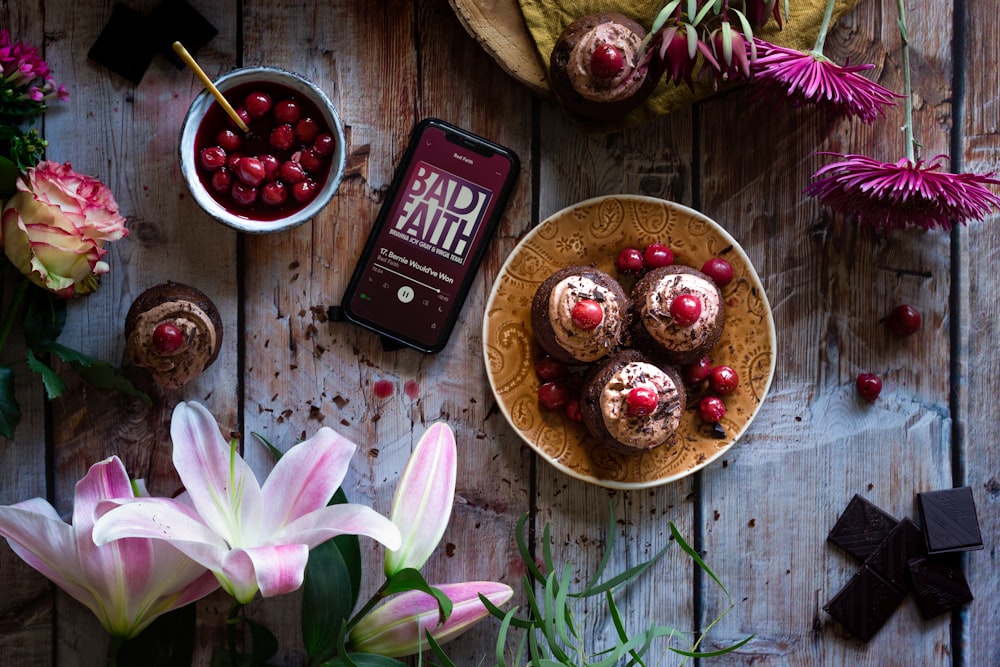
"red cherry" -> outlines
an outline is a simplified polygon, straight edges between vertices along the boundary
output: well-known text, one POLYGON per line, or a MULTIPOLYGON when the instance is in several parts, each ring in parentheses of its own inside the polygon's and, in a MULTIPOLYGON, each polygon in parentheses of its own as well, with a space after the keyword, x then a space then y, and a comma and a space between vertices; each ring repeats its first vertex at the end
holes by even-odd
POLYGON ((255 202, 258 194, 257 188, 246 184, 239 180, 233 182, 230 192, 230 196, 235 203, 242 206, 250 206, 255 202))
POLYGON ((261 200, 266 204, 272 206, 279 206, 283 204, 287 201, 289 194, 289 189, 280 181, 272 181, 264 184, 261 188, 260 192, 261 200))
POLYGON ((580 400, 574 398, 567 401, 564 407, 564 412, 569 419, 575 422, 583 422, 583 417, 579 401, 580 400))
POLYGON ((179 328, 174 324, 170 322, 160 322, 154 330, 153 334, 152 343, 156 351, 162 354, 169 354, 174 352, 180 348, 184 342, 183 335, 179 328))
POLYGON ((304 143, 311 143, 319 135, 320 128, 317 122, 311 118, 307 117, 301 119, 296 123, 294 128, 295 136, 298 140, 304 143))
POLYGON ((310 201, 315 195, 318 187, 315 181, 309 180, 304 180, 294 184, 292 187, 292 195, 295 200, 300 203, 304 203, 310 201))
POLYGON ((631 389, 626 397, 627 408, 627 412, 630 417, 643 417, 655 413, 658 403, 658 394, 654 389, 644 386, 639 386, 631 389))
POLYGON ((219 146, 211 146, 203 149, 200 154, 200 163, 203 168, 208 171, 214 171, 225 166, 227 161, 227 155, 224 149, 219 146))
POLYGON ((264 167, 265 172, 264 181, 271 181, 275 180, 280 163, 277 157, 271 154, 265 154, 257 157, 264 167))
POLYGON ((705 274, 709 276, 716 284, 720 288, 729 284, 733 278, 733 269, 730 263, 724 259, 718 257, 714 257, 705 262, 701 270, 705 274))
POLYGON ((707 357, 703 357, 697 361, 682 368, 682 376, 685 383, 693 385, 697 385, 707 380, 713 367, 711 360, 707 357))
POLYGON ((566 371, 565 365, 550 356, 546 355, 535 362, 534 367, 537 376, 543 381, 550 381, 558 379, 564 376, 566 371))
POLYGON ((727 411, 724 402, 719 397, 713 396, 706 396, 698 403, 698 414, 701 420, 706 423, 718 423, 727 411))
POLYGON ((244 157, 238 161, 235 170, 236 176, 244 183, 249 186, 256 187, 262 183, 266 174, 264 165, 258 158, 250 157, 244 157))
POLYGON ((281 123, 292 124, 298 121, 301 116, 301 107, 295 100, 289 99, 284 99, 275 104, 274 109, 274 116, 277 121, 281 123))
POLYGON ((624 59, 620 51, 611 44, 602 43, 592 52, 590 67, 594 76, 603 79, 611 79, 620 73, 624 67, 624 59))
POLYGON ((297 162, 289 160, 280 165, 278 173, 278 177, 287 183, 297 183, 306 179, 306 175, 301 165, 297 162))
POLYGON ((674 263, 674 255, 670 248, 661 243, 651 243, 645 250, 643 254, 644 262, 647 268, 652 269, 668 266, 674 263))
POLYGON ((336 141, 332 135, 328 133, 321 133, 316 139, 313 146, 313 150, 317 155, 324 156, 332 154, 336 146, 336 141))
POLYGON ((229 129, 224 129, 219 132, 216 137, 216 142, 221 148, 230 153, 237 150, 241 147, 243 141, 242 136, 229 129))
POLYGON ((306 149, 301 152, 299 162, 303 168, 310 173, 317 173, 322 167, 325 161, 312 149, 306 149))
POLYGON ((283 124, 275 127, 271 132, 269 136, 269 144, 276 149, 286 151, 292 148, 295 142, 295 135, 294 130, 290 124, 283 124))
POLYGON ((620 251, 616 260, 616 268, 622 273, 640 274, 644 268, 643 255, 638 249, 629 247, 620 251))
POLYGON ((227 163, 227 168, 231 171, 235 171, 236 168, 243 155, 242 153, 230 153, 227 163))
MULTIPOLYGON (((251 119, 250 115, 244 107, 239 107, 234 110, 237 115, 244 123, 244 124, 249 125, 252 119, 251 119)), ((239 129, 237 124, 229 117, 228 122, 231 127, 239 129)))
POLYGON ((671 302, 669 306, 669 311, 675 323, 682 327, 687 327, 692 325, 697 322, 701 314, 702 306, 700 299, 692 294, 682 294, 675 297, 671 302))
POLYGON ((249 115, 253 119, 257 119, 261 118, 271 110, 272 106, 272 102, 270 96, 263 92, 255 91, 247 95, 244 101, 244 107, 249 115))
POLYGON ((897 337, 906 337, 915 333, 920 329, 922 320, 920 313, 910 305, 904 304, 894 308, 889 315, 887 322, 890 329, 897 337))
POLYGON ((540 403, 545 409, 556 410, 563 408, 570 399, 570 394, 568 388, 563 384, 556 382, 546 382, 539 387, 538 392, 538 399, 540 403))
POLYGON ((212 189, 219 193, 228 193, 232 184, 232 178, 230 172, 225 166, 212 173, 211 182, 212 189))
POLYGON ((582 299, 575 304, 571 311, 571 315, 574 325, 583 330, 592 330, 600 324, 604 316, 603 309, 599 303, 590 299, 582 299))
POLYGON ((714 392, 721 394, 730 394, 735 391, 738 386, 738 376, 736 372, 732 367, 724 365, 720 365, 712 368, 709 376, 709 385, 714 392))
POLYGON ((858 394, 864 399, 869 402, 874 402, 880 394, 883 384, 881 380, 877 375, 870 373, 862 373, 857 376, 856 385, 858 394))

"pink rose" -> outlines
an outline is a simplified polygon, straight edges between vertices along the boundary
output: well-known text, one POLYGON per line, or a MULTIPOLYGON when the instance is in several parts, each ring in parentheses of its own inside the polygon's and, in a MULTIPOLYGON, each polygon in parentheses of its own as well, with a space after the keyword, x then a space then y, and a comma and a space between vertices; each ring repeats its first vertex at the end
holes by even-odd
POLYGON ((0 239, 5 253, 12 263, 33 282, 63 298, 91 292, 97 288, 96 276, 107 272, 110 266, 101 259, 107 251, 103 243, 126 237, 125 219, 118 214, 118 207, 110 190, 98 180, 75 172, 69 163, 61 164, 44 160, 34 168, 29 168, 17 184, 18 191, 5 203, 0 220, 0 239))

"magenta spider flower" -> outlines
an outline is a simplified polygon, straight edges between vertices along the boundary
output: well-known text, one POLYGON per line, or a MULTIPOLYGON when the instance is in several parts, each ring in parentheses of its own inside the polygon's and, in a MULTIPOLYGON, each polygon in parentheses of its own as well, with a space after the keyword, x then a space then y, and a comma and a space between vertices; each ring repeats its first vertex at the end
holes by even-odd
POLYGON ((838 65, 817 51, 803 52, 780 46, 755 38, 758 56, 751 63, 754 85, 764 89, 785 93, 785 99, 793 105, 813 103, 832 109, 839 114, 855 116, 870 124, 885 114, 884 107, 896 105, 896 99, 902 97, 859 73, 874 68, 872 64, 852 65, 838 65))
POLYGON ((980 220, 1000 205, 1000 198, 985 186, 1000 184, 992 174, 952 173, 939 170, 947 156, 939 155, 929 162, 904 158, 895 163, 884 163, 866 156, 853 154, 821 153, 835 156, 839 159, 814 173, 815 180, 805 191, 833 209, 856 218, 858 222, 883 231, 913 227, 928 229, 941 228, 947 230, 956 222, 964 224, 971 220, 980 220))

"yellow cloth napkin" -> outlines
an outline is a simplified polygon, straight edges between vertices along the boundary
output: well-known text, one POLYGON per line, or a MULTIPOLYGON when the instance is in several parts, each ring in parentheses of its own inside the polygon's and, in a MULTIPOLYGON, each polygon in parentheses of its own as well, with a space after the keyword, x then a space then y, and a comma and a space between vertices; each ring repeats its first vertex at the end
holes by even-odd
MULTIPOLYGON (((577 18, 596 12, 617 12, 630 17, 648 29, 662 4, 658 1, 630 2, 626 0, 519 0, 522 13, 547 71, 551 53, 558 38, 567 25, 577 18)), ((589 131, 611 131, 646 121, 656 115, 668 113, 715 93, 710 81, 696 82, 693 94, 685 83, 675 85, 666 75, 647 102, 619 122, 605 123, 577 121, 582 129, 589 131)), ((790 14, 781 30, 772 19, 765 27, 758 29, 755 35, 771 43, 805 51, 813 48, 828 0, 790 0, 790 14)), ((845 13, 854 7, 861 0, 836 0, 833 16, 834 23, 845 13)), ((778 0, 779 6, 784 7, 784 0, 778 0)))

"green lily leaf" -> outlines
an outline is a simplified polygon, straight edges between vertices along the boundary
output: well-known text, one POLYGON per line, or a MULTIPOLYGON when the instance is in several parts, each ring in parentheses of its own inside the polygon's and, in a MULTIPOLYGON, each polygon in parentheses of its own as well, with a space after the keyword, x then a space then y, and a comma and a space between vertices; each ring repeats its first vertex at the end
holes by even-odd
POLYGON ((15 430, 20 420, 21 412, 15 394, 13 369, 7 366, 0 366, 0 435, 8 439, 13 439, 15 430))
POLYGON ((385 585, 384 592, 386 596, 412 590, 418 590, 431 595, 437 600, 439 609, 439 624, 443 624, 451 614, 453 605, 450 599, 438 589, 429 585, 417 569, 405 568, 393 576, 385 585))
POLYGON ((35 353, 31 349, 27 349, 27 364, 29 369, 41 376, 46 392, 47 398, 52 399, 58 398, 63 392, 65 388, 65 384, 55 371, 36 357, 35 353))
POLYGON ((60 344, 52 343, 45 349, 71 366, 77 374, 89 384, 99 389, 116 391, 124 395, 139 399, 146 406, 152 406, 152 400, 147 394, 136 387, 120 370, 108 363, 94 358, 60 344))
POLYGON ((273 633, 262 624, 244 616, 243 620, 247 625, 250 630, 252 641, 252 651, 250 657, 250 663, 251 667, 259 665, 266 665, 268 659, 276 654, 279 647, 277 639, 273 633))
POLYGON ((319 667, 353 667, 354 664, 360 667, 406 667, 406 663, 400 661, 395 659, 373 654, 361 654, 353 653, 349 655, 350 661, 340 658, 321 663, 319 667))

